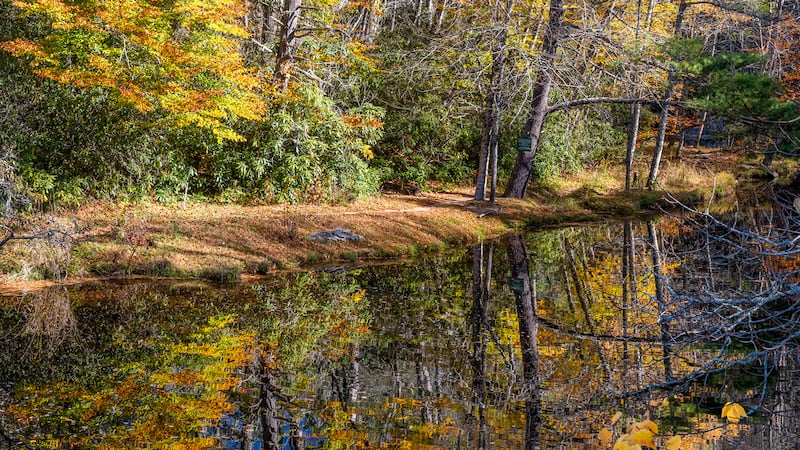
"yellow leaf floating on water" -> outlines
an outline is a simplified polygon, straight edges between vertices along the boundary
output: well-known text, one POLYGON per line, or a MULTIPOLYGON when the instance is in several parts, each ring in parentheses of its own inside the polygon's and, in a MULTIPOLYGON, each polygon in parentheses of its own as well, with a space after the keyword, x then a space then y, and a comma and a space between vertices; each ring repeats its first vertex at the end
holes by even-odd
POLYGON ((653 435, 658 434, 658 425, 654 422, 648 419, 647 419, 640 422, 632 424, 632 428, 634 432, 642 430, 648 430, 652 432, 653 435))
POLYGON ((665 445, 665 449, 668 450, 680 450, 682 445, 682 439, 681 437, 676 435, 677 436, 673 436, 667 440, 666 439, 665 445))
POLYGON ((602 448, 608 448, 611 442, 613 436, 611 431, 606 428, 602 428, 598 433, 598 438, 600 442, 602 448))
POLYGON ((747 416, 747 415, 744 409, 740 404, 733 402, 728 402, 722 409, 721 417, 727 418, 728 421, 732 423, 738 423, 740 419, 747 416))
POLYGON ((637 444, 631 435, 626 434, 618 438, 614 445, 613 450, 642 450, 641 445, 637 444))
POLYGON ((656 448, 653 438, 655 434, 649 429, 640 429, 633 434, 636 444, 654 449, 656 448))

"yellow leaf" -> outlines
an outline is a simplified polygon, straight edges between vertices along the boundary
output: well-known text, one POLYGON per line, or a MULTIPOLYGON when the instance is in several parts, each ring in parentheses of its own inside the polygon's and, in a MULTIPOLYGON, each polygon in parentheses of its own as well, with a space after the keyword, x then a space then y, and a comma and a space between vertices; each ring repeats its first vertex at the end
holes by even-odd
POLYGON ((619 420, 622 416, 622 412, 617 412, 612 416, 611 421, 610 420, 611 425, 615 425, 619 420))
POLYGON ((727 418, 728 421, 732 423, 738 423, 740 419, 747 416, 747 415, 744 409, 740 404, 733 402, 729 402, 723 407, 721 417, 727 418))
POLYGON ((634 426, 638 425, 639 429, 646 429, 651 431, 654 435, 659 433, 658 432, 658 425, 654 422, 648 419, 647 419, 640 422, 634 426))
POLYGON ((600 442, 602 448, 608 448, 611 443, 612 437, 613 437, 611 431, 605 428, 604 428, 600 430, 598 434, 598 438, 600 442))
POLYGON ((635 442, 640 445, 648 447, 653 449, 657 449, 654 442, 653 439, 654 434, 651 430, 647 429, 640 429, 634 433, 635 442))
POLYGON ((665 446, 666 450, 679 450, 681 449, 682 441, 681 437, 676 435, 670 438, 665 442, 665 446))
POLYGON ((633 436, 626 434, 618 438, 614 445, 613 450, 641 450, 641 445, 637 444, 633 439, 633 436))

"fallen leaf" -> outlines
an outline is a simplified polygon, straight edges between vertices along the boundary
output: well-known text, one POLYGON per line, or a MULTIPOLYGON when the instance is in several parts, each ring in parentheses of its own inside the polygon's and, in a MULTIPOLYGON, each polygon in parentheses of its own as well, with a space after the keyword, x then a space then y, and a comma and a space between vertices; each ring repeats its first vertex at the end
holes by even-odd
POLYGON ((612 426, 616 424, 622 416, 623 415, 622 412, 616 412, 612 417, 610 423, 612 426))

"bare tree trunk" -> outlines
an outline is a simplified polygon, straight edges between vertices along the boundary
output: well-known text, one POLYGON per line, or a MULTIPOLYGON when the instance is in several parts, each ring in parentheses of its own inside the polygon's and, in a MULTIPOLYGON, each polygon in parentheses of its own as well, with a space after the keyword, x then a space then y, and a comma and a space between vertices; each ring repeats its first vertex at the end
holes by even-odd
MULTIPOLYGON (((637 102, 630 105, 629 123, 627 129, 627 138, 625 172, 625 192, 630 191, 632 187, 633 175, 633 164, 636 145, 638 138, 639 123, 641 114, 641 104, 637 102)), ((638 0, 637 5, 637 17, 635 33, 635 37, 638 43, 639 37, 639 33, 641 26, 641 13, 642 1, 638 0)), ((633 81, 634 86, 632 90, 634 99, 638 96, 640 77, 635 75, 633 81)))
POLYGON ((276 16, 279 11, 276 11, 275 5, 278 0, 268 0, 260 2, 262 18, 260 43, 265 44, 269 44, 273 42, 277 35, 279 19, 276 16))
POLYGON ((436 7, 433 17, 433 29, 436 33, 440 32, 445 16, 445 10, 448 6, 448 0, 441 0, 436 7))
POLYGON ((358 12, 355 17, 351 22, 351 32, 356 35, 361 35, 364 43, 368 45, 372 45, 376 37, 380 27, 380 19, 383 15, 382 8, 382 2, 379 0, 372 0, 368 2, 361 2, 358 12))
MULTIPOLYGON (((662 157, 666 133, 667 122, 669 115, 669 107, 666 103, 661 106, 662 110, 656 140, 650 171, 646 185, 648 189, 654 189, 656 185, 657 177, 662 157)), ((673 82, 671 74, 669 83, 665 97, 665 101, 669 101, 673 92, 673 82)))
POLYGON ((638 133, 641 109, 641 103, 633 103, 630 108, 629 122, 627 130, 627 143, 625 167, 625 190, 630 191, 632 187, 633 175, 633 164, 635 149, 638 137, 638 133))
POLYGON ((293 52, 293 46, 299 20, 301 4, 302 0, 285 0, 281 27, 279 47, 276 57, 276 63, 274 75, 274 80, 283 91, 288 87, 290 76, 290 67, 294 57, 293 52))
MULTIPOLYGON (((669 116, 669 108, 668 104, 673 94, 675 81, 673 72, 671 70, 668 75, 668 84, 662 109, 653 157, 647 182, 647 189, 655 189, 658 172, 662 156, 666 132, 667 121, 669 116)), ((687 6, 686 0, 681 0, 678 10, 674 30, 674 35, 679 36, 687 6)))
POLYGON ((480 153, 475 195, 475 200, 485 200, 485 195, 487 179, 491 166, 492 184, 490 199, 493 203, 496 183, 496 163, 497 159, 496 155, 499 138, 499 127, 501 103, 500 99, 502 79, 506 60, 506 46, 509 24, 514 2, 513 0, 506 0, 502 25, 494 38, 492 53, 492 67, 486 99, 486 106, 482 125, 480 153))
POLYGON ((532 165, 537 151, 541 133, 548 110, 548 94, 553 81, 554 63, 559 43, 560 34, 563 26, 562 20, 564 11, 563 0, 551 0, 549 11, 548 25, 545 31, 543 46, 540 56, 541 60, 536 82, 534 88, 532 101, 530 107, 529 117, 524 128, 522 135, 530 140, 530 149, 518 153, 504 196, 508 197, 523 198, 527 190, 532 170, 532 165))

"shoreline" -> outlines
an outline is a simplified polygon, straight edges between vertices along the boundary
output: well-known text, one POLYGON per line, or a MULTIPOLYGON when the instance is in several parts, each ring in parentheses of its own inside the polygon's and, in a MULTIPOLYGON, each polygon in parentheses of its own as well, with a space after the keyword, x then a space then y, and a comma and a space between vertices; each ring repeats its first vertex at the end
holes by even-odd
POLYGON ((65 269, 65 279, 45 279, 35 274, 58 262, 48 260, 47 251, 36 251, 28 242, 16 241, 0 254, 3 266, 17 269, 0 274, 0 295, 8 296, 53 285, 68 285, 100 280, 124 278, 183 279, 197 278, 215 281, 238 281, 244 276, 269 274, 287 270, 310 270, 323 264, 342 265, 393 260, 458 245, 467 245, 502 235, 512 229, 524 227, 533 219, 550 223, 594 221, 602 219, 597 212, 581 208, 564 212, 532 200, 500 199, 494 204, 473 201, 466 192, 436 192, 417 195, 385 194, 346 205, 280 205, 258 206, 219 205, 203 203, 179 205, 97 203, 51 217, 52 221, 76 224, 80 231, 73 234, 65 269), (342 227, 364 237, 358 242, 315 242, 307 237, 313 233, 342 227))

